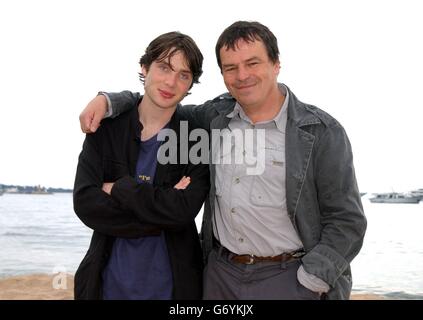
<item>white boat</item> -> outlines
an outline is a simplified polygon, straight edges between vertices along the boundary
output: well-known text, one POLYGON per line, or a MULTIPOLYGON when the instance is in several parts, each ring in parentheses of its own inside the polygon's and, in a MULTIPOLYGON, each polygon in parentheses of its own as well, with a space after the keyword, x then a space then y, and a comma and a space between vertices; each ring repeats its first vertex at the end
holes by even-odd
POLYGON ((414 190, 413 190, 408 193, 406 194, 411 197, 418 198, 420 201, 423 200, 423 188, 418 189, 414 190))
POLYGON ((404 195, 406 194, 393 192, 391 193, 383 193, 375 194, 375 197, 370 198, 369 200, 373 203, 417 203, 421 200, 420 199, 415 197, 404 195))

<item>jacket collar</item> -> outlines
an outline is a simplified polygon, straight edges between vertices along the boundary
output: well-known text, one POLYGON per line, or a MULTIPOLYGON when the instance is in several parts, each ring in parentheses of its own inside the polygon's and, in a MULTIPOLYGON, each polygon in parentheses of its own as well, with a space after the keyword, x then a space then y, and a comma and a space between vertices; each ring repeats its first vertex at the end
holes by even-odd
POLYGON ((307 105, 298 100, 298 99, 289 88, 289 87, 285 85, 289 93, 290 98, 288 105, 288 121, 293 122, 294 126, 299 127, 316 124, 320 124, 321 122, 320 118, 316 114, 314 110, 307 105))
POLYGON ((142 140, 140 135, 143 128, 142 124, 139 120, 139 116, 138 107, 142 99, 142 95, 137 101, 134 107, 130 109, 130 119, 131 131, 131 135, 133 135, 134 140, 138 141, 142 140))

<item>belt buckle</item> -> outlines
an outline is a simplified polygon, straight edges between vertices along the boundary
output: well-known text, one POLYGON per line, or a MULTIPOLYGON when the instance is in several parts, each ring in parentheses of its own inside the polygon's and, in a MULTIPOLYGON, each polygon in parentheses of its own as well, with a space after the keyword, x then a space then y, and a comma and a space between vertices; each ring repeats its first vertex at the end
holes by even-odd
POLYGON ((255 263, 254 255, 250 254, 248 255, 250 260, 244 264, 251 265, 255 263))
POLYGON ((292 257, 295 258, 300 258, 304 256, 305 254, 304 250, 300 250, 296 251, 292 253, 291 254, 292 257))

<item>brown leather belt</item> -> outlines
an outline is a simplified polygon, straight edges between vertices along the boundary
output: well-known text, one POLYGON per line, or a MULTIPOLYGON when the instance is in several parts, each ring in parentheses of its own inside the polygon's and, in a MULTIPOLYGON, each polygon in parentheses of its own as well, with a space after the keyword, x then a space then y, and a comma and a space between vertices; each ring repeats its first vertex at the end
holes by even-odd
POLYGON ((286 253, 275 256, 262 257, 253 255, 232 255, 231 260, 235 262, 249 265, 254 264, 257 262, 288 262, 298 258, 295 257, 289 253, 286 253))
POLYGON ((258 262, 289 262, 300 258, 306 254, 303 250, 299 250, 289 253, 283 253, 279 255, 275 256, 262 257, 249 254, 238 255, 230 251, 224 247, 219 244, 217 245, 220 246, 223 252, 227 254, 230 260, 239 263, 249 265, 254 264, 258 262))

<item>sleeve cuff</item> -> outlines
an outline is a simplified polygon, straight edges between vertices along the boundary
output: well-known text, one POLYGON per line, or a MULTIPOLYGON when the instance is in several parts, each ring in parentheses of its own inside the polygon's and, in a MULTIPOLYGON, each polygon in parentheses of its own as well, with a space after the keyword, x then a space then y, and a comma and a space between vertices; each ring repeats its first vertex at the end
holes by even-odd
POLYGON ((301 264, 297 272, 297 278, 301 285, 314 292, 323 293, 324 293, 328 292, 330 288, 328 284, 316 276, 306 272, 303 267, 301 264))
POLYGON ((123 206, 127 208, 130 200, 130 196, 131 190, 132 190, 137 187, 137 183, 133 177, 129 176, 125 176, 115 181, 115 182, 111 191, 111 196, 123 206))
POLYGON ((108 118, 113 116, 113 111, 112 104, 110 98, 106 92, 101 91, 97 93, 99 94, 97 95, 102 95, 106 98, 107 102, 107 109, 106 113, 103 118, 108 118))
POLYGON ((314 275, 323 280, 328 284, 333 287, 336 283, 339 277, 349 266, 347 261, 333 249, 326 245, 318 244, 309 252, 301 259, 303 264, 304 269, 309 273, 314 275))

